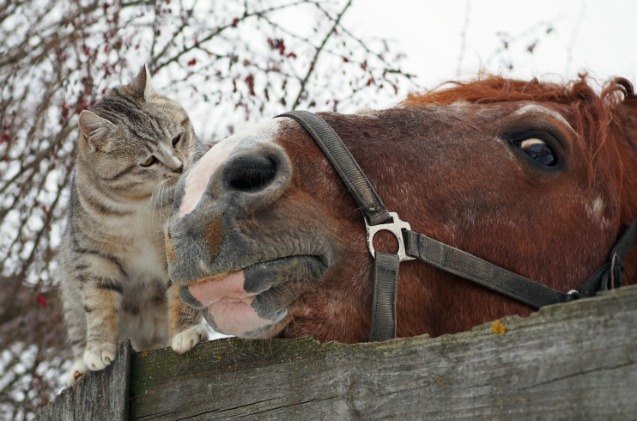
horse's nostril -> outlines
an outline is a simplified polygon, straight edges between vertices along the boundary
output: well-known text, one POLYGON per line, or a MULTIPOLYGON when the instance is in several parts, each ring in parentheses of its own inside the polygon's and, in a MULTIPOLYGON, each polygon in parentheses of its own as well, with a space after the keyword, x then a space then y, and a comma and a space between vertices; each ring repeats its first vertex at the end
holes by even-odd
POLYGON ((262 190, 270 184, 275 178, 277 171, 277 164, 275 160, 270 157, 262 155, 246 155, 234 159, 230 164, 225 173, 226 184, 229 189, 245 192, 254 192, 262 190))

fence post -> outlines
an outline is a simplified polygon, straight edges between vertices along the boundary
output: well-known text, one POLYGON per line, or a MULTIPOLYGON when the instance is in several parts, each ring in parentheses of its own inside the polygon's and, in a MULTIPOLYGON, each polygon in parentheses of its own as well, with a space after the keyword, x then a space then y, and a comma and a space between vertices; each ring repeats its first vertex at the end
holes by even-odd
POLYGON ((127 341, 119 344, 117 356, 111 365, 102 371, 88 373, 78 380, 74 386, 66 389, 36 415, 37 420, 111 420, 116 421, 128 419, 129 388, 130 384, 131 352, 131 344, 127 341))

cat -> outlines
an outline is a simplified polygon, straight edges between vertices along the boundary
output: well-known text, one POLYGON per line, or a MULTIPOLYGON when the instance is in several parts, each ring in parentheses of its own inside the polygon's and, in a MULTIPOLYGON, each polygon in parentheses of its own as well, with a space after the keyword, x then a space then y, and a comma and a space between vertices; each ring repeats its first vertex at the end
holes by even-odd
POLYGON ((193 348, 198 342, 207 338, 207 331, 201 323, 201 314, 187 307, 180 301, 177 287, 169 284, 164 242, 164 226, 171 212, 175 187, 184 167, 188 165, 197 142, 191 123, 185 110, 177 103, 158 93, 152 86, 150 73, 145 65, 131 84, 114 88, 91 109, 82 111, 79 117, 80 136, 72 181, 68 217, 59 254, 59 272, 61 296, 68 334, 75 361, 70 373, 69 384, 88 370, 101 370, 114 360, 118 341, 129 338, 135 351, 170 345, 175 352, 183 353, 193 348))

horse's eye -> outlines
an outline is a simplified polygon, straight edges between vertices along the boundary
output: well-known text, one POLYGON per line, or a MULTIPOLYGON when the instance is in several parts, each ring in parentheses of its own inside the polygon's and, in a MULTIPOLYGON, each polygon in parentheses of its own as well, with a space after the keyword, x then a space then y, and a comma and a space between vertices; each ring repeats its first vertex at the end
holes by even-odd
POLYGON ((552 149, 548 146, 546 142, 538 138, 529 138, 522 140, 513 143, 516 145, 525 153, 535 161, 544 166, 553 166, 557 164, 557 159, 552 149))
POLYGON ((173 148, 176 148, 178 145, 181 139, 182 134, 180 134, 173 138, 172 143, 173 148))
POLYGON ((153 155, 151 155, 151 156, 141 163, 139 164, 143 167, 149 167, 157 162, 157 158, 153 155))

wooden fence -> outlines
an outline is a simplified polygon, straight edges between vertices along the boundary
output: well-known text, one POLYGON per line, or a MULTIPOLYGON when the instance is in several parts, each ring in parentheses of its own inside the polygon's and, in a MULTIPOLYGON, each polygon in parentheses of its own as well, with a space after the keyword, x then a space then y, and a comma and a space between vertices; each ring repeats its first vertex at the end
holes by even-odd
POLYGON ((317 342, 309 339, 291 340, 253 340, 225 339, 200 344, 192 352, 180 356, 167 349, 132 354, 128 344, 121 344, 116 361, 106 371, 88 374, 37 414, 41 420, 210 419, 244 416, 256 419, 365 419, 386 417, 416 419, 456 418, 460 417, 509 419, 514 418, 637 419, 637 285, 602 294, 595 298, 547 307, 527 318, 511 317, 477 327, 471 331, 432 339, 425 336, 368 344, 349 345, 317 342))

